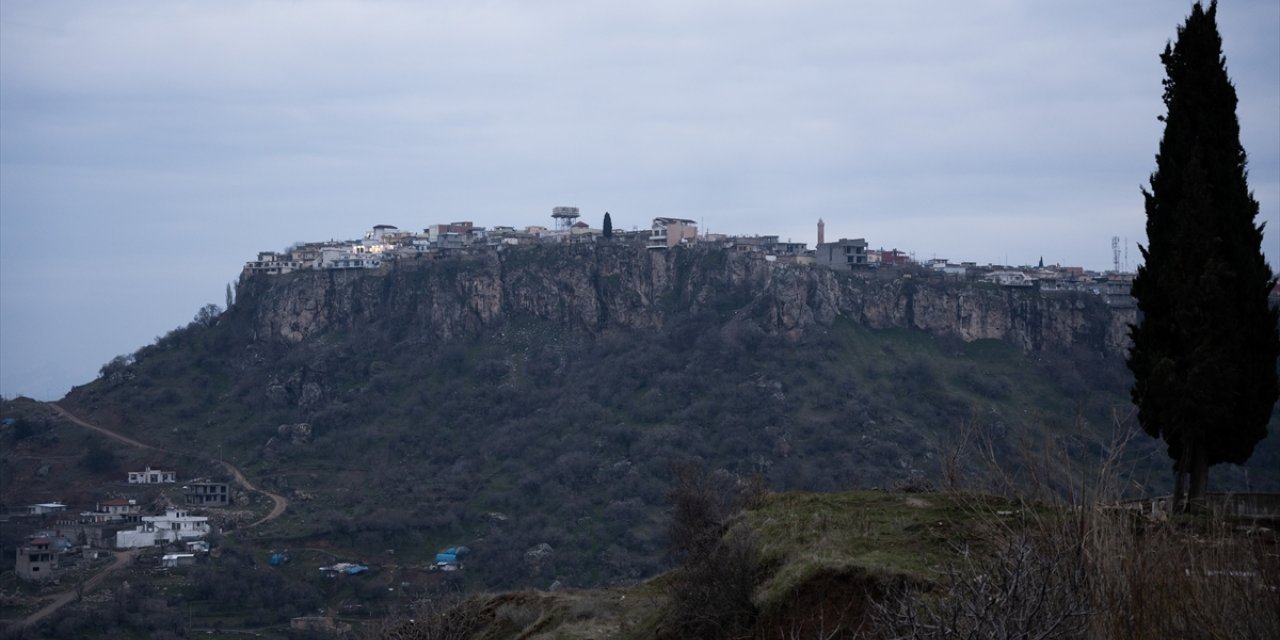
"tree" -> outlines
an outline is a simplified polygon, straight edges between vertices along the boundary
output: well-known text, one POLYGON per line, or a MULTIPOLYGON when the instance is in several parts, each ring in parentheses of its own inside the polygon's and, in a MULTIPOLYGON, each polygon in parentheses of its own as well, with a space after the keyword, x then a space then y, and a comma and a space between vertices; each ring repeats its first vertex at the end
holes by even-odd
POLYGON ((194 317, 192 324, 205 327, 212 327, 216 322, 218 317, 223 311, 216 304, 210 303, 203 306, 194 317))
POLYGON ((1131 391, 1143 430, 1166 441, 1175 472, 1174 505, 1181 505, 1186 480, 1193 500, 1206 492, 1208 467, 1222 463, 1243 464, 1267 432, 1267 423, 1278 394, 1276 363, 1280 348, 1276 309, 1269 308, 1267 296, 1275 281, 1261 251, 1263 228, 1254 222, 1259 206, 1246 185, 1246 155, 1239 141, 1235 89, 1228 78, 1215 19, 1216 1, 1206 10, 1197 2, 1173 45, 1167 45, 1161 56, 1168 77, 1164 80, 1165 128, 1149 190, 1143 189, 1147 219, 1147 247, 1139 246, 1145 263, 1139 267, 1132 290, 1140 311, 1140 323, 1131 327, 1132 346, 1127 363, 1136 378, 1131 391))
POLYGON ((611 239, 613 234, 613 229, 611 217, 608 211, 604 214, 603 225, 603 237, 606 239, 611 239))

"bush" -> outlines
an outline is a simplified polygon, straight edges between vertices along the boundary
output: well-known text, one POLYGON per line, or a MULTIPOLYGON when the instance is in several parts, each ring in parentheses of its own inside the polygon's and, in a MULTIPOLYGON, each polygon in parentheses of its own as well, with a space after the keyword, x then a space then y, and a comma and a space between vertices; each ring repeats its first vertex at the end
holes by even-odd
POLYGON ((751 629, 757 614, 751 597, 755 584, 754 538, 745 530, 729 531, 730 520, 740 509, 758 500, 761 485, 756 482, 742 482, 735 476, 722 472, 709 472, 699 463, 683 463, 673 467, 673 484, 671 492, 672 514, 669 543, 673 555, 684 559, 684 563, 673 575, 668 584, 670 606, 660 632, 660 637, 711 639, 739 637, 751 629))

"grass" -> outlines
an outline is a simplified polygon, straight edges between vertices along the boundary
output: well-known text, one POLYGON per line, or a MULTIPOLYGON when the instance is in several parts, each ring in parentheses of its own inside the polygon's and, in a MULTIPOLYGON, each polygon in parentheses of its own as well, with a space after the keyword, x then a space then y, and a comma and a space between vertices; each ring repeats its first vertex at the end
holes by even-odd
POLYGON ((758 587, 753 599, 761 610, 779 606, 804 583, 821 574, 866 573, 870 575, 905 578, 915 582, 930 582, 937 576, 937 568, 954 555, 954 545, 968 535, 969 523, 978 515, 963 502, 948 494, 918 494, 866 491, 825 494, 787 493, 767 495, 759 508, 745 513, 739 526, 754 532, 760 565, 769 568, 769 575, 758 587))

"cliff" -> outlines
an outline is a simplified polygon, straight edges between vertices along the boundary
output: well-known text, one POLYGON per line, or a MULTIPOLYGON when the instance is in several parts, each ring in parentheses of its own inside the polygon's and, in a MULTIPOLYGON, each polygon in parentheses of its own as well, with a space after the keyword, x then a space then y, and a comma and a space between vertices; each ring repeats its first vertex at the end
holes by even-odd
POLYGON ((770 334, 795 337, 814 327, 828 327, 841 316, 873 329, 910 328, 967 341, 998 338, 1029 352, 1079 349, 1119 356, 1127 345, 1127 325, 1135 320, 1133 308, 1109 308, 1100 296, 947 280, 933 274, 890 270, 849 273, 766 261, 762 255, 696 248, 654 252, 619 243, 614 245, 512 248, 475 255, 397 262, 376 271, 308 271, 276 276, 249 276, 240 281, 238 311, 250 314, 254 341, 296 343, 331 332, 374 329, 436 341, 475 334, 514 318, 528 316, 594 335, 612 328, 632 330, 661 329, 673 314, 715 314, 724 318, 751 321, 770 334))

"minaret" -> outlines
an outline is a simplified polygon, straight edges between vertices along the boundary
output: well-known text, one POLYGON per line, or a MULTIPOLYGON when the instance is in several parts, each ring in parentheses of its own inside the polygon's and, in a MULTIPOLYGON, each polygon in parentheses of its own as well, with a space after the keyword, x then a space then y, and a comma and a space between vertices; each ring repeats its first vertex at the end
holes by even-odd
POLYGON ((824 244, 825 222, 820 218, 817 224, 817 245, 820 246, 824 244))

